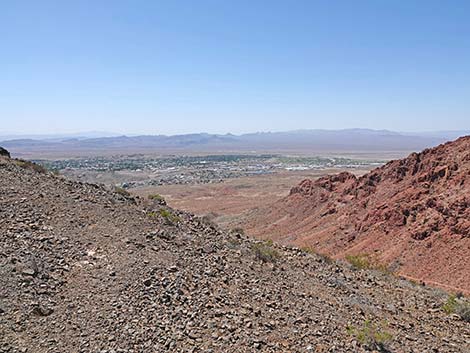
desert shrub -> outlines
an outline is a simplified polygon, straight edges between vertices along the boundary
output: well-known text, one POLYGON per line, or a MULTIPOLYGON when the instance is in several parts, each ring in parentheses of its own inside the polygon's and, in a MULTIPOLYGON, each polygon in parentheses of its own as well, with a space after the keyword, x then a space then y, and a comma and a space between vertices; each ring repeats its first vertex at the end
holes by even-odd
POLYGON ((226 243, 228 248, 233 249, 238 249, 242 243, 241 242, 239 239, 235 238, 229 238, 226 243))
POLYGON ((388 269, 386 265, 382 264, 374 257, 368 254, 358 254, 356 255, 347 255, 345 258, 354 268, 359 269, 366 269, 377 270, 386 274, 390 274, 390 270, 388 269))
POLYGON ((168 210, 164 208, 162 208, 159 210, 159 214, 168 222, 172 224, 174 224, 178 223, 181 219, 176 215, 172 213, 168 210))
POLYGON ((32 170, 38 173, 45 174, 48 172, 47 168, 44 167, 44 166, 34 163, 33 162, 20 159, 16 160, 15 159, 15 164, 24 169, 27 169, 32 170))
POLYGON ((239 227, 236 227, 232 229, 231 232, 232 233, 240 235, 244 235, 245 233, 243 228, 239 227))
POLYGON ((359 254, 357 255, 348 255, 347 254, 346 259, 354 268, 359 269, 371 269, 371 265, 368 254, 359 254))
POLYGON ((161 201, 165 201, 164 197, 159 194, 150 194, 149 196, 148 194, 148 199, 152 200, 161 201))
POLYGON ((332 264, 336 261, 333 258, 323 253, 317 253, 317 256, 319 256, 321 260, 328 264, 332 264))
POLYGON ((130 193, 128 191, 121 187, 117 186, 115 186, 114 189, 115 192, 120 195, 126 197, 130 197, 130 193))
POLYGON ((470 304, 464 297, 455 295, 451 295, 443 305, 442 308, 447 314, 456 314, 460 317, 466 322, 470 322, 470 304))
POLYGON ((347 327, 347 332, 351 335, 355 337, 358 342, 369 349, 373 349, 382 351, 386 351, 386 344, 391 341, 393 337, 390 333, 379 327, 373 324, 370 320, 366 320, 360 327, 350 326, 347 327))
POLYGON ((319 253, 312 247, 307 245, 304 246, 300 247, 300 250, 309 254, 315 255, 319 253))
POLYGON ((454 313, 457 303, 457 297, 454 295, 452 295, 448 297, 447 301, 443 304, 442 309, 448 314, 454 313))
POLYGON ((200 218, 202 219, 200 219, 203 224, 212 228, 215 229, 217 228, 217 224, 214 222, 214 218, 211 213, 210 215, 205 215, 200 218))
POLYGON ((264 242, 254 243, 252 246, 253 253, 254 251, 255 258, 263 262, 276 262, 280 257, 280 255, 278 251, 273 247, 273 243, 272 240, 262 241, 264 242))
POLYGON ((217 228, 218 227, 216 222, 215 221, 216 218, 220 216, 220 215, 214 212, 209 212, 200 218, 200 220, 203 224, 213 228, 217 228))
POLYGON ((466 322, 470 322, 470 303, 466 302, 457 305, 455 313, 461 317, 461 319, 465 321, 466 322))
POLYGON ((215 212, 211 211, 212 212, 207 213, 205 216, 212 220, 213 220, 221 215, 215 212))

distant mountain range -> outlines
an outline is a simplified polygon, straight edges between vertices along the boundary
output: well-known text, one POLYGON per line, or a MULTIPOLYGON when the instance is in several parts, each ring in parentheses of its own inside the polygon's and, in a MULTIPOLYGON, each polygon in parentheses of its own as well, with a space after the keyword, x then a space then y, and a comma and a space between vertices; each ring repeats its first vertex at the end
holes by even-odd
POLYGON ((0 141, 13 140, 31 139, 38 140, 50 140, 59 141, 65 139, 75 138, 80 139, 94 138, 111 137, 115 137, 123 135, 121 134, 109 132, 97 131, 89 131, 85 132, 72 133, 50 134, 27 134, 5 133, 0 133, 0 141))
POLYGON ((118 136, 102 133, 106 136, 99 136, 100 133, 88 133, 59 136, 55 135, 14 138, 0 138, 0 145, 11 151, 13 156, 31 156, 35 157, 57 155, 77 156, 90 154, 94 155, 116 153, 156 153, 160 154, 179 153, 229 153, 236 152, 320 154, 331 153, 375 153, 394 152, 402 154, 427 148, 460 136, 470 135, 470 131, 445 131, 414 133, 403 133, 384 130, 358 129, 328 130, 300 130, 281 132, 263 132, 238 135, 228 134, 223 135, 219 134, 200 133, 168 136, 162 135, 118 136))

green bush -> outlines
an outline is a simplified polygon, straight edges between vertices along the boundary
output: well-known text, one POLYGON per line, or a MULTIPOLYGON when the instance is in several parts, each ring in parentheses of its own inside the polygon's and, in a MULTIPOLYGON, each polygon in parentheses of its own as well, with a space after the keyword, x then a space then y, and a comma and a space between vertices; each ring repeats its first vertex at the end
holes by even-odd
POLYGON ((181 219, 176 215, 172 213, 168 210, 164 208, 162 208, 159 210, 159 214, 166 220, 170 223, 173 224, 179 223, 181 219))
POLYGON ((152 200, 161 201, 165 201, 164 197, 159 194, 150 194, 152 195, 148 195, 148 199, 152 200))
POLYGON ((280 255, 278 251, 273 247, 273 243, 272 240, 269 240, 258 243, 254 243, 252 246, 252 249, 255 255, 255 258, 263 262, 276 262, 280 257, 280 255))
POLYGON ((461 296, 451 295, 444 304, 441 308, 448 314, 456 314, 460 317, 466 322, 470 322, 470 303, 461 296))
POLYGON ((361 327, 347 326, 347 332, 352 335, 356 338, 358 342, 369 349, 386 350, 386 344, 392 340, 393 336, 388 332, 380 328, 373 324, 370 320, 366 320, 361 327))

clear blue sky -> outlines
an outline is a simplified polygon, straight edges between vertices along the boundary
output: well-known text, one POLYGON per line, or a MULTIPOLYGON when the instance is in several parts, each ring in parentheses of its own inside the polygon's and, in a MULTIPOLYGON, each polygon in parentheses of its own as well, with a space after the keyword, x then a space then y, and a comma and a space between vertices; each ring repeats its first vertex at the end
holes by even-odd
POLYGON ((37 1, 5 0, 0 3, 0 132, 35 133, 55 133, 100 130, 124 133, 157 133, 274 131, 305 128, 343 128, 358 127, 409 131, 470 128, 470 1, 357 0, 337 1, 256 0, 128 1, 37 1))

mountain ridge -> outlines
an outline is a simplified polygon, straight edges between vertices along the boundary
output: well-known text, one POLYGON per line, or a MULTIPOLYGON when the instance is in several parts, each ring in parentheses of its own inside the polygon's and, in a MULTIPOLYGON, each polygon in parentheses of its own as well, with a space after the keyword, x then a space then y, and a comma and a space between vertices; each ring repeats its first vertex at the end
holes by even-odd
MULTIPOLYGON (((446 132, 431 134, 408 134, 384 130, 359 129, 327 130, 315 129, 317 130, 297 130, 285 132, 266 132, 237 135, 229 134, 222 135, 218 134, 199 133, 169 136, 165 135, 154 135, 95 137, 91 138, 66 137, 61 139, 18 139, 2 141, 1 144, 11 150, 14 156, 30 156, 41 157, 48 153, 61 153, 73 155, 112 153, 141 153, 145 152, 162 153, 191 153, 198 152, 205 153, 212 151, 230 153, 234 151, 243 151, 303 153, 321 153, 332 152, 341 153, 364 152, 377 152, 397 151, 402 153, 415 151, 434 146, 447 140, 450 133, 446 132)), ((452 133, 456 135, 463 134, 463 131, 452 133)))

